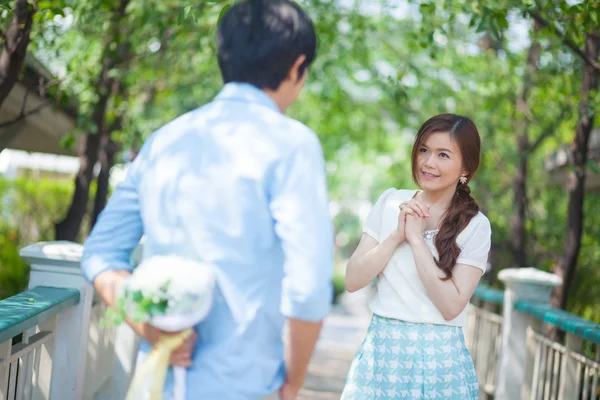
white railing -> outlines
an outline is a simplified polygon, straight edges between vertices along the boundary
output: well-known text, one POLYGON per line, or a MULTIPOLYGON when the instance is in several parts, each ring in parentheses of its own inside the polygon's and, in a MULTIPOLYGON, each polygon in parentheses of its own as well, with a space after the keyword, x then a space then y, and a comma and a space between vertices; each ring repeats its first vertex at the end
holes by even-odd
POLYGON ((568 334, 565 346, 530 327, 528 331, 529 344, 535 348, 534 356, 532 390, 532 399, 564 400, 571 399, 597 400, 598 396, 598 381, 600 377, 600 363, 595 360, 580 353, 576 348, 580 346, 582 341, 574 335, 568 334), (568 376, 568 379, 560 379, 568 376))
POLYGON ((495 390, 497 370, 501 341, 502 325, 503 320, 502 316, 493 311, 497 304, 481 301, 470 305, 467 312, 467 325, 465 331, 465 340, 474 362, 481 392, 489 397, 493 397, 495 390))
POLYGON ((526 313, 533 315, 538 321, 533 321, 527 329, 528 351, 527 365, 531 371, 530 381, 526 383, 531 399, 556 400, 596 400, 600 398, 599 384, 600 378, 600 344, 597 344, 600 333, 598 325, 592 323, 560 310, 533 303, 522 302, 517 304, 517 308, 526 313), (564 340, 556 340, 556 335, 563 336, 564 340), (550 335, 548 334, 550 326, 554 332, 550 335), (583 336, 593 339, 587 341, 583 336))
MULTIPOLYGON (((58 329, 58 321, 73 315, 79 301, 79 293, 73 290, 42 287, 38 287, 7 299, 0 301, 0 307, 2 311, 0 315, 0 399, 11 400, 49 399, 53 393, 57 395, 64 393, 57 389, 53 390, 51 384, 59 378, 52 371, 60 369, 52 367, 56 352, 61 350, 60 339, 57 335, 58 329)), ((75 381, 66 387, 74 388, 75 381)))
POLYGON ((481 398, 504 400, 600 400, 600 326, 548 305, 550 292, 560 281, 557 276, 532 269, 510 269, 502 272, 499 277, 506 284, 506 290, 502 292, 481 286, 476 292, 469 308, 465 338, 473 359, 480 385, 481 398), (558 336, 565 337, 565 341, 553 339, 558 336), (500 313, 498 309, 500 304, 504 305, 500 313))
POLYGON ((53 333, 49 331, 41 331, 30 337, 28 330, 22 334, 22 341, 14 346, 11 339, 0 344, 0 354, 2 357, 0 360, 0 379, 1 383, 0 390, 0 398, 7 399, 25 399, 48 398, 49 389, 46 384, 50 380, 46 370, 40 368, 41 360, 46 355, 42 354, 42 346, 47 344, 50 340, 54 339, 53 333), (40 374, 47 375, 40 377, 40 374))
MULTIPOLYGON (((21 256, 31 264, 30 287, 41 286, 76 289, 81 297, 76 309, 58 314, 53 322, 49 321, 41 325, 43 331, 52 333, 53 340, 44 338, 54 346, 42 360, 46 360, 37 367, 37 354, 33 347, 40 346, 39 340, 32 344, 34 336, 26 332, 23 343, 28 341, 29 345, 20 350, 23 360, 32 359, 32 377, 44 385, 44 393, 38 396, 33 392, 32 399, 59 400, 103 400, 124 398, 133 370, 139 341, 128 326, 112 327, 101 323, 105 314, 105 306, 92 287, 81 275, 80 263, 82 248, 79 244, 67 242, 37 243, 21 250, 21 256), (46 327, 53 323, 52 330, 46 327)), ((4 396, 0 396, 0 400, 29 400, 26 384, 20 393, 18 378, 28 367, 25 361, 16 363, 13 355, 10 363, 18 366, 9 366, 7 371, 8 382, 17 382, 15 387, 4 396)), ((0 361, 0 379, 3 377, 0 361)), ((15 354, 14 345, 10 353, 15 354)), ((0 351, 6 350, 0 346, 0 351)))
MULTIPOLYGON (((580 400, 599 400, 598 392, 600 345, 594 352, 583 354, 584 337, 596 344, 600 337, 598 326, 588 321, 572 318, 566 325, 556 327, 566 332, 566 343, 560 343, 540 334, 546 332, 544 323, 555 323, 557 311, 548 306, 550 292, 560 281, 557 276, 532 269, 510 269, 501 271, 499 277, 505 284, 506 290, 502 292, 482 288, 477 290, 468 311, 465 340, 473 357, 481 389, 481 399, 492 398, 499 400, 580 400), (555 313, 548 318, 548 312, 555 313)), ((0 340, 0 387, 5 388, 0 400, 18 399, 95 400, 123 399, 132 375, 139 340, 128 326, 103 327, 100 323, 104 315, 104 305, 95 295, 93 288, 81 276, 80 268, 81 246, 71 243, 46 243, 28 247, 21 252, 22 256, 32 264, 30 287, 48 286, 77 289, 80 295, 79 303, 45 321, 39 321, 36 330, 24 330, 22 343, 0 340), (20 381, 20 376, 31 376, 31 385, 20 381), (43 389, 34 389, 35 384, 43 389), (35 393, 45 393, 36 397, 35 393)), ((0 319, 0 339, 3 325, 0 319)))
POLYGON ((101 323, 105 314, 106 307, 100 298, 94 298, 90 318, 90 327, 88 339, 88 346, 87 361, 85 367, 84 387, 85 385, 84 399, 93 399, 96 394, 109 389, 113 372, 112 368, 115 361, 114 345, 115 337, 115 328, 101 323))

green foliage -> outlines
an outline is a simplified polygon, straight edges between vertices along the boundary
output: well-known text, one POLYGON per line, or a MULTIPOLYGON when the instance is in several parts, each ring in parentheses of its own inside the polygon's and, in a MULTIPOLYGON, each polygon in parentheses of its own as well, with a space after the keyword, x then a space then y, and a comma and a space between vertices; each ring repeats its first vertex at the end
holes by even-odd
MULTIPOLYGON (((596 0, 575 2, 557 1, 509 0, 492 2, 480 0, 409 1, 401 7, 384 0, 337 2, 329 0, 304 0, 299 3, 311 14, 319 35, 318 57, 309 72, 307 87, 288 113, 314 129, 320 137, 326 154, 331 199, 338 211, 334 221, 339 244, 339 257, 348 258, 361 236, 360 221, 371 203, 388 187, 413 188, 409 159, 411 143, 418 127, 431 116, 445 111, 465 114, 476 122, 483 140, 482 164, 471 187, 492 224, 494 259, 501 268, 510 266, 511 217, 514 207, 512 183, 519 159, 516 134, 519 122, 528 121, 530 144, 545 136, 538 148, 528 153, 528 183, 529 203, 527 221, 530 264, 547 270, 559 260, 565 240, 567 198, 563 187, 554 186, 543 164, 548 156, 572 140, 577 120, 583 62, 565 46, 559 32, 580 48, 586 32, 599 25, 600 9, 596 0), (522 88, 528 48, 532 36, 533 12, 552 24, 538 32, 542 53, 527 108, 517 107, 517 98, 522 88)), ((94 132, 93 111, 100 92, 110 88, 95 88, 105 48, 111 49, 116 64, 109 73, 126 84, 127 92, 111 95, 106 116, 107 126, 123 116, 123 126, 111 136, 125 146, 136 147, 158 127, 177 116, 209 101, 222 85, 216 61, 215 36, 217 22, 233 1, 219 0, 202 2, 149 0, 131 0, 116 35, 108 22, 118 1, 55 1, 40 1, 32 48, 53 70, 65 72, 61 86, 79 105, 78 132, 94 132), (122 59, 113 50, 125 42, 130 56, 122 59)), ((596 320, 600 311, 588 300, 600 297, 599 273, 594 269, 600 262, 598 247, 598 194, 585 195, 586 214, 581 254, 569 306, 570 310, 596 320)), ((40 218, 41 238, 53 230, 51 222, 64 214, 70 192, 65 193, 61 211, 51 207, 49 221, 40 218)), ((597 99, 586 112, 599 111, 597 99)), ((591 162, 589 172, 594 172, 598 165, 591 162)))
POLYGON ((168 292, 170 281, 168 281, 159 288, 159 290, 148 295, 141 290, 133 290, 126 288, 121 296, 117 299, 115 308, 108 308, 104 318, 102 324, 106 326, 116 326, 124 322, 128 314, 134 322, 139 323, 147 320, 159 315, 164 315, 168 308, 169 304, 172 299, 168 292))
POLYGON ((13 230, 3 224, 0 227, 0 300, 19 293, 26 289, 29 276, 29 266, 19 257, 19 246, 17 240, 17 232, 13 230))
POLYGON ((597 244, 600 237, 600 218, 598 214, 600 207, 600 193, 590 193, 586 195, 584 210, 584 224, 581 250, 579 255, 575 278, 571 288, 567 306, 568 310, 584 318, 600 323, 600 284, 600 273, 598 273, 598 267, 600 264, 600 246, 597 244))
MULTIPOLYGON (((54 239, 54 224, 59 217, 65 213, 68 206, 68 199, 72 196, 73 186, 71 180, 30 179, 24 178, 15 180, 0 179, 0 299, 8 297, 18 293, 26 288, 29 277, 29 266, 19 256, 20 249, 31 244, 42 241, 50 241, 54 239)), ((89 224, 86 220, 86 229, 89 224)))
POLYGON ((72 191, 72 184, 68 182, 55 182, 43 180, 36 181, 26 180, 11 181, 0 179, 0 298, 5 298, 18 293, 26 288, 29 274, 29 266, 19 257, 19 250, 23 247, 38 241, 52 240, 54 236, 54 218, 62 213, 67 205, 65 200, 72 191))

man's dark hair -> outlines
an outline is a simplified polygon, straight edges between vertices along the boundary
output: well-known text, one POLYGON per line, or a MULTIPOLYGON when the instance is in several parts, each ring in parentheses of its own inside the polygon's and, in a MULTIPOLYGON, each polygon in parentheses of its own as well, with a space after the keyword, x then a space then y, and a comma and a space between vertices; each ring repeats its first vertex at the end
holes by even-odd
POLYGON ((311 18, 297 5, 290 0, 246 0, 232 6, 225 14, 220 21, 217 34, 218 62, 224 82, 245 82, 263 89, 276 90, 289 73, 290 69, 299 56, 304 55, 306 59, 299 68, 300 77, 314 60, 316 55, 317 38, 311 18))

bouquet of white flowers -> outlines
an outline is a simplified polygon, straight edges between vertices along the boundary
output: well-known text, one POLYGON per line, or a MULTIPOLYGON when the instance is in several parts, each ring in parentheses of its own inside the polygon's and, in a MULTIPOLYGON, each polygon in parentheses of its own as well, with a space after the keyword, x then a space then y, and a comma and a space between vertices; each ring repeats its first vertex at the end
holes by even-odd
MULTIPOLYGON (((193 332, 193 327, 207 316, 211 308, 215 283, 214 269, 210 265, 175 256, 154 256, 142 262, 134 271, 131 277, 127 280, 117 301, 116 315, 113 311, 113 322, 120 323, 127 315, 136 322, 146 322, 164 331, 171 332, 183 331, 179 335, 162 336, 142 364, 136 370, 126 400, 142 398, 146 399, 149 392, 150 399, 160 399, 171 352, 184 342, 193 332), (148 390, 145 385, 149 381, 151 386, 148 390)), ((174 395, 175 400, 185 399, 185 368, 174 367, 175 380, 174 395)))

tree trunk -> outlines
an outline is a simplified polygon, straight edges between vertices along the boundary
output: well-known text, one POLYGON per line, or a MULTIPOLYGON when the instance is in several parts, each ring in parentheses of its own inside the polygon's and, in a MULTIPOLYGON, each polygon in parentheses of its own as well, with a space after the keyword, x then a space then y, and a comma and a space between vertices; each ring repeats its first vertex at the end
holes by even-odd
POLYGON ((79 159, 80 163, 79 171, 75 178, 75 189, 69 209, 64 219, 55 225, 56 240, 61 240, 76 241, 80 228, 81 223, 87 211, 87 206, 89 198, 89 190, 91 182, 93 178, 93 169, 96 162, 98 153, 100 135, 86 134, 81 142, 79 159))
POLYGON ((94 208, 90 228, 90 232, 95 224, 102 210, 103 210, 107 203, 109 188, 110 171, 114 164, 115 155, 117 152, 119 147, 117 143, 111 140, 110 136, 111 132, 107 132, 107 134, 102 137, 99 155, 99 159, 101 167, 97 180, 97 188, 94 203, 94 208))
MULTIPOLYGON (((111 139, 112 133, 122 129, 123 121, 123 111, 116 118, 109 128, 108 126, 101 136, 99 153, 100 171, 97 180, 97 188, 94 201, 94 207, 90 227, 91 232, 101 212, 107 203, 109 188, 110 171, 114 164, 115 155, 119 148, 118 144, 111 139)), ((112 90, 114 95, 119 95, 124 99, 127 94, 125 83, 122 76, 119 80, 114 82, 112 90)))
POLYGON ((5 36, 5 41, 2 52, 0 55, 0 105, 4 102, 14 85, 17 81, 22 68, 28 47, 35 9, 27 0, 16 0, 14 14, 5 36))
MULTIPOLYGON (((79 154, 80 167, 78 173, 75 178, 75 189, 71 204, 66 216, 62 221, 56 224, 56 240, 62 240, 75 241, 80 230, 81 223, 87 212, 90 185, 93 179, 93 170, 98 158, 98 154, 100 147, 101 135, 98 133, 88 132, 85 136, 81 143, 79 154)), ((109 92, 105 89, 99 89, 100 95, 95 107, 93 119, 94 124, 98 132, 104 131, 104 123, 107 105, 109 98, 109 92)), ((100 85, 110 85, 111 78, 108 77, 108 72, 111 67, 111 60, 108 60, 103 66, 99 81, 101 83, 95 87, 98 88, 103 87, 100 85)))
POLYGON ((538 23, 534 23, 534 30, 532 43, 528 51, 527 65, 523 77, 523 85, 517 100, 517 109, 520 113, 517 124, 517 134, 518 132, 517 144, 519 157, 516 172, 513 181, 513 195, 514 211, 511 222, 512 237, 511 239, 515 265, 518 267, 527 267, 527 234, 526 229, 528 155, 530 147, 529 134, 529 128, 530 124, 528 116, 529 110, 528 105, 528 98, 530 91, 534 85, 533 79, 537 71, 541 48, 536 36, 539 27, 538 23))
MULTIPOLYGON (((563 255, 552 271, 563 279, 563 284, 554 290, 551 301, 552 305, 565 309, 570 287, 573 280, 578 257, 581 245, 581 239, 583 224, 583 206, 585 190, 586 169, 587 167, 590 135, 592 130, 595 116, 591 98, 598 87, 599 72, 586 62, 583 68, 583 76, 579 114, 575 137, 570 147, 572 154, 570 162, 571 171, 569 173, 568 193, 569 203, 568 208, 567 231, 563 255)), ((585 55, 592 60, 598 60, 598 56, 600 44, 600 34, 597 30, 586 35, 585 42, 585 55)))
POLYGON ((122 20, 125 14, 129 0, 121 0, 118 8, 114 12, 108 37, 105 41, 102 60, 103 64, 95 89, 99 95, 94 110, 92 119, 96 132, 88 132, 85 136, 79 151, 80 167, 79 171, 75 178, 75 191, 68 211, 64 219, 55 225, 56 240, 62 240, 75 241, 80 230, 81 224, 87 212, 90 185, 93 178, 93 170, 98 158, 100 147, 101 136, 105 129, 106 112, 114 80, 110 73, 119 61, 121 46, 114 50, 114 42, 121 36, 120 31, 123 27, 122 20))
MULTIPOLYGON (((117 111, 117 115, 111 126, 106 128, 102 135, 99 153, 100 167, 100 172, 97 181, 97 189, 94 201, 94 207, 90 227, 90 232, 96 223, 100 214, 106 205, 108 200, 110 171, 114 164, 115 156, 121 146, 110 138, 113 132, 120 131, 123 127, 123 123, 125 111, 122 109, 117 111)), ((119 97, 123 103, 126 102, 128 92, 125 77, 131 54, 130 44, 126 38, 119 47, 120 73, 119 79, 114 81, 112 87, 112 94, 119 97)))

